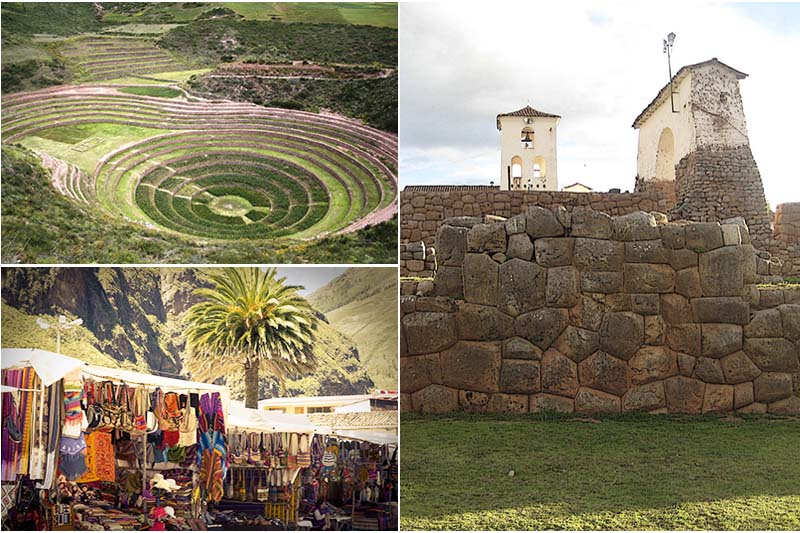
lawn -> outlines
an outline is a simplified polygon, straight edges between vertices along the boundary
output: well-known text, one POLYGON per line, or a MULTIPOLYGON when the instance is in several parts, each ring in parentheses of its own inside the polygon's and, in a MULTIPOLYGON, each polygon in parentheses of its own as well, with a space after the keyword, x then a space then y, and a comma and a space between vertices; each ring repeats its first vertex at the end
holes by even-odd
POLYGON ((402 416, 401 431, 403 444, 401 510, 401 529, 504 530, 800 530, 800 421, 787 419, 691 417, 620 415, 593 420, 565 417, 510 417, 483 415, 422 416, 409 414, 402 416))
POLYGON ((120 92, 137 95, 166 98, 176 98, 183 94, 179 91, 169 87, 157 86, 144 87, 140 86, 133 86, 131 87, 126 87, 118 89, 120 92))

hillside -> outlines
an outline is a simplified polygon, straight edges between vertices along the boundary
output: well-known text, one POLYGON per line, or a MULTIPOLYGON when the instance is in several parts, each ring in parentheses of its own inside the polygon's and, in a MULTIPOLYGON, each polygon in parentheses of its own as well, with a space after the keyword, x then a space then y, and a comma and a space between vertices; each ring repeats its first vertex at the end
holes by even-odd
POLYGON ((397 269, 393 268, 351 268, 312 294, 309 299, 316 308, 325 313, 331 324, 354 340, 359 351, 364 365, 377 388, 395 390, 397 387, 397 269))
MULTIPOLYGON (((72 329, 62 340, 62 353, 96 364, 173 375, 182 373, 182 355, 185 345, 182 333, 184 312, 196 301, 195 289, 206 284, 203 272, 195 269, 113 268, 4 268, 2 274, 2 347, 56 348, 52 333, 40 329, 35 322, 36 316, 51 317, 59 313, 82 318, 85 325, 72 329)), ((329 395, 365 393, 374 387, 353 341, 336 327, 323 322, 319 327, 314 352, 320 363, 318 371, 306 376, 289 376, 285 383, 287 395, 329 395)), ((261 384, 262 398, 279 394, 278 379, 263 375, 261 384)), ((231 386, 234 399, 243 396, 243 380, 239 375, 218 380, 231 386)))
POLYGON ((196 241, 137 225, 128 224, 99 210, 91 210, 86 204, 78 203, 59 193, 51 184, 51 172, 44 168, 33 152, 19 146, 2 145, 2 260, 3 264, 24 263, 97 263, 105 264, 128 263, 318 263, 390 263, 396 261, 397 218, 351 233, 284 245, 275 242, 238 240, 231 244, 219 242, 205 244, 200 255, 196 241))

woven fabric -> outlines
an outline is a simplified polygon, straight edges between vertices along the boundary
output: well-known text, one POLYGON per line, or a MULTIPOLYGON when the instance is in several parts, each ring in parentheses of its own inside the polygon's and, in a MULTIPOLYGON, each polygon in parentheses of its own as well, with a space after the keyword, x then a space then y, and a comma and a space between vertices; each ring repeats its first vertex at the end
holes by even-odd
POLYGON ((87 472, 77 481, 80 483, 86 483, 96 481, 104 481, 113 482, 116 480, 115 463, 115 453, 110 433, 100 432, 93 432, 86 437, 86 458, 87 472))

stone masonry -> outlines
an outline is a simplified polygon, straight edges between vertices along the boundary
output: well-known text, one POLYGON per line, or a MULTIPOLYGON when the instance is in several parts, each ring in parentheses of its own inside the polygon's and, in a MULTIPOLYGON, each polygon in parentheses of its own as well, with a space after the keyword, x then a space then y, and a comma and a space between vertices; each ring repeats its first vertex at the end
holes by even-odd
POLYGON ((668 222, 665 214, 637 212, 615 217, 583 207, 550 209, 535 206, 504 221, 485 223, 481 218, 462 217, 446 220, 436 234, 437 265, 434 280, 402 284, 401 292, 401 409, 428 412, 456 411, 525 413, 549 410, 590 414, 639 410, 655 413, 747 412, 800 413, 800 290, 758 288, 766 260, 757 256, 745 224, 668 222))
POLYGON ((639 193, 584 193, 549 191, 532 192, 514 191, 501 191, 495 186, 407 186, 401 193, 400 239, 402 243, 423 241, 428 247, 433 246, 437 231, 443 220, 453 217, 494 215, 507 218, 526 211, 529 205, 541 205, 547 207, 564 206, 569 210, 576 206, 584 206, 613 215, 621 215, 641 210, 667 212, 675 203, 665 198, 658 190, 639 193))

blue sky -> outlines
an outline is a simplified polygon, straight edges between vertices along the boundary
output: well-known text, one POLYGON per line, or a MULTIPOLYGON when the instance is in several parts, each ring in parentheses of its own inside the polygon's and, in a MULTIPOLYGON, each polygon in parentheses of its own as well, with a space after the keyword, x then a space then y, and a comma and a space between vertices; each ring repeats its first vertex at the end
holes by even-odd
POLYGON ((562 116, 558 134, 559 185, 580 181, 602 192, 614 187, 632 191, 636 172, 637 133, 630 123, 668 80, 666 59, 660 42, 670 30, 677 34, 673 55, 673 72, 681 66, 714 57, 751 75, 740 83, 751 145, 762 176, 768 201, 774 206, 784 201, 800 201, 800 182, 794 156, 800 113, 796 100, 800 74, 791 62, 800 56, 800 4, 772 4, 577 2, 499 2, 492 5, 438 3, 400 3, 400 144, 401 184, 487 184, 498 179, 499 135, 495 126, 495 115, 529 105, 562 116))

